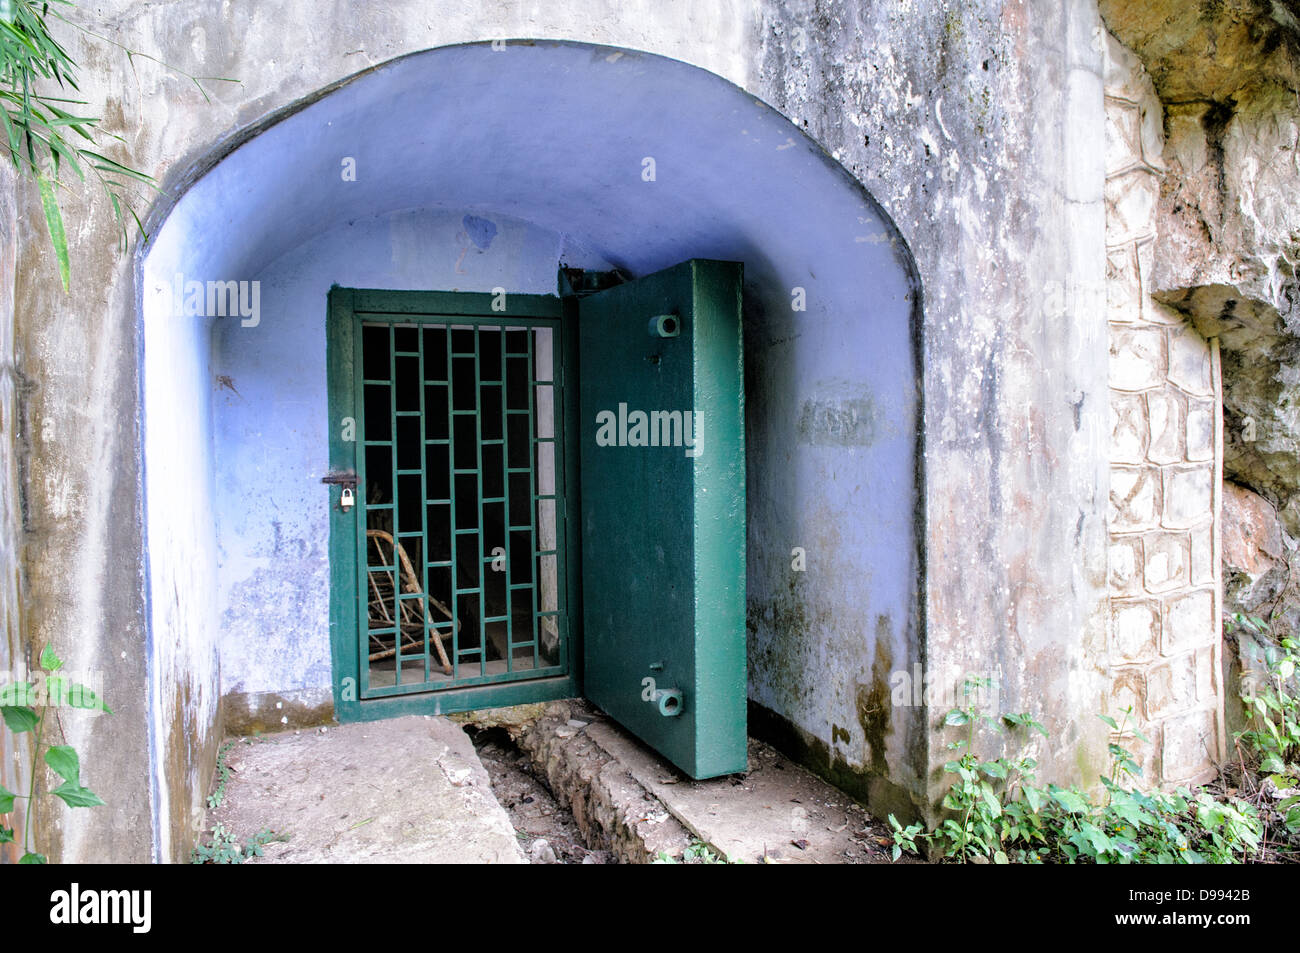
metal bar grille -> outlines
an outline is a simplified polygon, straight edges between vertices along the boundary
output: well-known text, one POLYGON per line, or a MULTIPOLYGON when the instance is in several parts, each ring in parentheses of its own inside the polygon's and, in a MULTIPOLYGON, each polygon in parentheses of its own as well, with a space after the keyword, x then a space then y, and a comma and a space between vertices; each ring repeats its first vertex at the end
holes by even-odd
POLYGON ((367 609, 360 627, 362 697, 376 697, 567 674, 562 604, 555 569, 561 535, 561 445, 557 438, 559 336, 558 322, 539 319, 359 314, 361 347, 359 490, 366 589, 360 601, 367 609))

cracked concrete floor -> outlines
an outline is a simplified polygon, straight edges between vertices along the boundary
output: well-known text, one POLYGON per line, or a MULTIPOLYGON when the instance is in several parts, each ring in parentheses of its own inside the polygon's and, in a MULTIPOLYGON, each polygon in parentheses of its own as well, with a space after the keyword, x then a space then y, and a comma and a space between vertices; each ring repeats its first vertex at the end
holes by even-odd
POLYGON ((204 838, 218 821, 242 841, 267 828, 289 839, 269 843, 250 863, 527 863, 508 816, 493 794, 489 777, 463 728, 441 717, 408 716, 402 718, 236 739, 225 758, 231 772, 220 807, 207 812, 204 838))

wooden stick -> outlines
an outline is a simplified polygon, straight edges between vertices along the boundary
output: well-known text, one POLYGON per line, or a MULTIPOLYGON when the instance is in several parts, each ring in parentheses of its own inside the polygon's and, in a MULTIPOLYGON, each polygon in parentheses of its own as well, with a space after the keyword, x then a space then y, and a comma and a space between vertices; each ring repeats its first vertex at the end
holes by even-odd
MULTIPOLYGON (((424 624, 432 625, 434 621, 428 609, 427 603, 431 602, 449 619, 454 619, 452 613, 437 599, 422 591, 409 558, 403 546, 390 534, 382 530, 367 530, 368 538, 387 540, 391 546, 390 552, 395 551, 400 560, 400 564, 405 576, 405 588, 408 593, 420 595, 424 611, 424 624)), ((452 666, 439 636, 434 641, 445 674, 452 675, 452 666)), ((394 598, 398 605, 399 615, 404 612, 403 600, 396 597, 396 581, 394 580, 394 598)))

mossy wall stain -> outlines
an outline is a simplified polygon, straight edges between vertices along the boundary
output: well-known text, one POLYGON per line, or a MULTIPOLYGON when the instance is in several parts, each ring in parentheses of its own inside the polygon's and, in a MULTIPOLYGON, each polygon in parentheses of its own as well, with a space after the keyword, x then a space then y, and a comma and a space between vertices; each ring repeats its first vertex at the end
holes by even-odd
POLYGON ((869 685, 858 685, 856 697, 856 708, 859 723, 863 731, 868 751, 868 760, 872 770, 882 774, 887 772, 887 738, 891 730, 891 692, 890 679, 893 668, 893 658, 889 616, 882 615, 877 618, 875 638, 875 653, 871 672, 872 680, 869 685))

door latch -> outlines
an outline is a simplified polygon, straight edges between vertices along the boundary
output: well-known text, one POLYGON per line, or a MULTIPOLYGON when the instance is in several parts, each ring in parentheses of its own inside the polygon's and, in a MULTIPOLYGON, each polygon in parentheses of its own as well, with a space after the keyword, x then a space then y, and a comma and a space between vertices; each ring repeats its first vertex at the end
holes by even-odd
POLYGON ((356 504, 355 489, 357 482, 356 473, 349 472, 332 471, 322 478, 322 482, 328 485, 341 485, 340 508, 345 514, 356 504))

